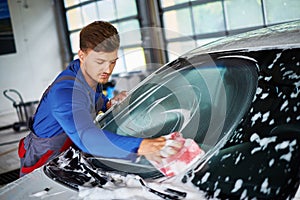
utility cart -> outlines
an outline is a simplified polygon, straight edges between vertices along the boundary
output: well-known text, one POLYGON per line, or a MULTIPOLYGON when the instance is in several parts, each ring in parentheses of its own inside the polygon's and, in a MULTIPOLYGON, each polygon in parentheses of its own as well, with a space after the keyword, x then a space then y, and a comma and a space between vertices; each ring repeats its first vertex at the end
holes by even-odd
POLYGON ((11 128, 13 128, 14 131, 19 132, 23 126, 23 130, 28 130, 29 128, 29 122, 30 118, 34 115, 36 109, 39 102, 38 100, 34 101, 24 102, 22 97, 20 93, 17 90, 13 89, 9 89, 4 91, 3 90, 3 95, 8 99, 13 102, 13 106, 16 110, 18 117, 19 121, 17 122, 12 123, 12 124, 0 127, 0 131, 3 130, 11 128), (13 96, 16 97, 20 98, 17 100, 14 99, 13 96))

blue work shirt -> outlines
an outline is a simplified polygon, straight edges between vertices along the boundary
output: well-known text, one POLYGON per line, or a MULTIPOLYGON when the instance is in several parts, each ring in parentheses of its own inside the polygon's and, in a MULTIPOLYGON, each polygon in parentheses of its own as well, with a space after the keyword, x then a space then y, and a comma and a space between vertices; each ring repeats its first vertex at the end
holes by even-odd
POLYGON ((88 85, 84 78, 80 68, 80 61, 77 59, 70 63, 66 69, 60 73, 50 87, 45 91, 35 115, 32 129, 37 136, 43 138, 50 138, 63 132, 64 132, 68 135, 75 145, 85 152, 97 156, 113 158, 118 158, 131 160, 135 159, 137 151, 143 138, 139 138, 123 136, 98 128, 93 122, 97 112, 101 110, 105 112, 108 98, 103 95, 100 87, 97 88, 96 92, 88 85))

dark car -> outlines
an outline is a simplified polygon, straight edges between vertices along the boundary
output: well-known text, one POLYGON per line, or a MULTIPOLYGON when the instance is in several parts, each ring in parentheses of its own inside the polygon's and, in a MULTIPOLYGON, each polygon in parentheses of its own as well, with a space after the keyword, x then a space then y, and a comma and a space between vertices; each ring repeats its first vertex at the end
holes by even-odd
MULTIPOLYGON (((118 134, 149 138, 156 137, 177 131, 182 133, 183 137, 194 139, 206 153, 191 166, 187 167, 183 173, 171 178, 164 177, 163 174, 142 157, 135 162, 126 161, 117 159, 101 158, 85 154, 72 148, 33 173, 39 173, 47 183, 40 186, 40 192, 51 182, 57 182, 53 194, 67 188, 64 195, 69 194, 74 198, 78 189, 81 198, 84 193, 89 195, 96 192, 95 188, 101 189, 99 198, 106 198, 105 191, 110 191, 109 195, 122 193, 111 198, 133 198, 129 194, 137 183, 149 194, 141 193, 139 197, 146 199, 156 198, 171 199, 217 198, 222 199, 292 199, 299 195, 300 163, 300 21, 274 26, 226 38, 192 50, 160 68, 148 77, 129 93, 128 97, 121 103, 95 119, 97 126, 118 134)), ((17 191, 18 186, 27 184, 34 175, 29 174, 26 181, 19 180, 1 189, 0 196, 8 197, 17 191)), ((52 197, 58 198, 61 193, 52 197)))

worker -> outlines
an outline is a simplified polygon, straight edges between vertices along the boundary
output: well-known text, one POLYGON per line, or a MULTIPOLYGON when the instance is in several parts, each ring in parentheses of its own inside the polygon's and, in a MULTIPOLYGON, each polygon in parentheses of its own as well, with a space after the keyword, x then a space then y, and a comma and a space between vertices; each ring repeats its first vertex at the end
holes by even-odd
MULTIPOLYGON (((102 92, 101 85, 107 83, 109 78, 112 73, 118 58, 118 52, 120 41, 119 35, 117 30, 112 24, 102 21, 96 21, 82 28, 80 35, 80 48, 78 52, 78 59, 73 60, 66 69, 61 72, 43 94, 36 112, 31 121, 30 132, 26 137, 20 140, 18 153, 21 161, 20 176, 27 174, 40 167, 67 149, 73 144, 83 152, 97 156, 121 159, 134 160, 139 156, 144 156, 151 161, 160 162, 162 157, 161 151, 166 145, 166 137, 150 138, 146 139, 119 135, 99 128, 92 122, 99 111, 105 112, 117 102, 122 101, 127 95, 126 91, 121 92, 116 96, 109 100, 102 92)), ((181 149, 181 143, 172 142, 171 149, 167 155, 164 152, 164 157, 173 155, 181 149)))

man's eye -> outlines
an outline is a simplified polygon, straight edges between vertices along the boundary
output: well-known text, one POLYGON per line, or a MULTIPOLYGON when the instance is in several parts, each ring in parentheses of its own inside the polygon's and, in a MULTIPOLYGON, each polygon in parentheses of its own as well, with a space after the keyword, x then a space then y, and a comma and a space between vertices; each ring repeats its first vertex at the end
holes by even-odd
POLYGON ((98 61, 98 62, 96 63, 100 65, 104 63, 104 61, 98 61))

